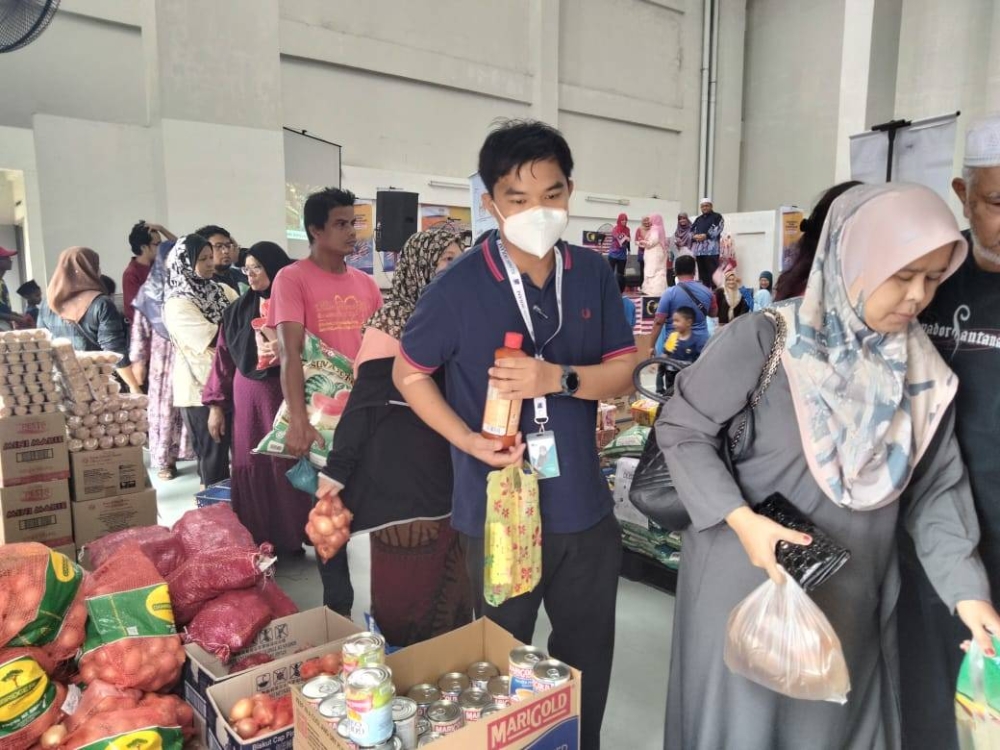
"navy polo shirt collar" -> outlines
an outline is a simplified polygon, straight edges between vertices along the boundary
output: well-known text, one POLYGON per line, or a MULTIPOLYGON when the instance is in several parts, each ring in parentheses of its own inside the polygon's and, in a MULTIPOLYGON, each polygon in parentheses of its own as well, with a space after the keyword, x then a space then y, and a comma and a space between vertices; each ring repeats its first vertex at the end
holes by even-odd
MULTIPOLYGON (((498 242, 499 232, 495 230, 481 242, 482 255, 490 272, 497 282, 502 282, 506 281, 503 263, 499 253, 498 242)), ((569 246, 565 241, 560 240, 556 246, 557 251, 562 253, 565 273, 571 271, 573 266, 572 257, 569 246)))

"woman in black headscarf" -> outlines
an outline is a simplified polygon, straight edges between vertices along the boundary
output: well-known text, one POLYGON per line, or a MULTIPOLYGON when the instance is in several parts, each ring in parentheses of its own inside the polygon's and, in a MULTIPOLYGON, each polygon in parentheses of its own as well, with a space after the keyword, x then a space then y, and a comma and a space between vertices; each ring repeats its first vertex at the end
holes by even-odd
POLYGON ((232 431, 232 457, 231 490, 233 510, 259 543, 272 542, 278 554, 299 554, 306 539, 304 530, 312 503, 310 496, 293 488, 284 474, 295 462, 252 453, 254 449, 268 431, 282 402, 276 333, 262 325, 269 305, 273 281, 280 270, 292 262, 283 249, 271 242, 259 242, 246 251, 244 268, 250 288, 224 312, 211 374, 203 392, 203 403, 210 407, 209 430, 215 440, 220 440, 228 428, 232 431), (229 412, 233 418, 229 427, 229 412))

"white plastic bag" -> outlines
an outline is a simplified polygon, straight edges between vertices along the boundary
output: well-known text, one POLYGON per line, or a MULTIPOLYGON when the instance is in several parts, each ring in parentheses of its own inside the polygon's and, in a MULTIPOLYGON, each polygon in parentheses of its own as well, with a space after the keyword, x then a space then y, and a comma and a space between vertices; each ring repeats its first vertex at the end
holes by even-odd
POLYGON ((731 671, 776 692, 796 699, 829 701, 844 704, 850 689, 849 676, 840 641, 825 615, 791 576, 785 573, 785 583, 779 586, 769 580, 755 590, 734 609, 728 621, 724 662, 731 671))

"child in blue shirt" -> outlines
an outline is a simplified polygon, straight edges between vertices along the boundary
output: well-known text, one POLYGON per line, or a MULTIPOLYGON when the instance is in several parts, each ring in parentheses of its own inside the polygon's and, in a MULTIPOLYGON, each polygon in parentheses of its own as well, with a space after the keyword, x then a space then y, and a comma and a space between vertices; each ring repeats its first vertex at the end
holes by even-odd
POLYGON ((664 350, 667 356, 680 361, 693 362, 699 357, 709 337, 705 334, 694 330, 694 325, 696 314, 693 308, 684 305, 675 311, 672 319, 673 329, 667 338, 664 346, 664 350))

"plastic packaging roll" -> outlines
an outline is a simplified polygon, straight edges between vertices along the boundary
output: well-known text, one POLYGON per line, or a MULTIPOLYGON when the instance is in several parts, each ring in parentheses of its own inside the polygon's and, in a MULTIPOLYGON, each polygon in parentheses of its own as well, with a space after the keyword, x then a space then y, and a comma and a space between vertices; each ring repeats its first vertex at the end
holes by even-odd
POLYGON ((140 432, 133 432, 129 437, 129 441, 132 446, 142 446, 146 444, 147 437, 146 433, 140 432))
POLYGON ((99 439, 106 435, 106 428, 102 425, 98 424, 90 427, 90 437, 95 437, 99 439))
POLYGON ((84 427, 90 428, 94 426, 98 423, 98 416, 92 413, 83 417, 82 422, 84 427))
POLYGON ((149 425, 148 420, 145 419, 135 423, 137 432, 144 432, 148 434, 149 430, 149 425))
POLYGON ((129 411, 129 420, 135 423, 139 422, 146 416, 144 411, 138 408, 134 408, 129 411))
POLYGON ((91 434, 90 429, 85 427, 81 427, 73 431, 73 437, 80 440, 86 440, 90 438, 91 434))
POLYGON ((136 430, 135 424, 131 422, 126 422, 120 425, 121 429, 123 435, 129 435, 133 434, 136 430))
POLYGON ((93 451, 99 449, 99 440, 95 438, 89 438, 83 442, 83 446, 85 451, 93 451))
POLYGON ((105 434, 108 436, 115 437, 121 434, 121 428, 116 422, 107 426, 105 434))
POLYGON ((72 439, 68 441, 67 445, 69 452, 74 453, 79 452, 83 450, 83 441, 76 439, 72 439))
POLYGON ((75 415, 66 417, 66 423, 68 430, 73 431, 79 429, 83 426, 83 421, 81 417, 75 415))
POLYGON ((106 410, 106 406, 101 400, 95 400, 90 403, 89 411, 93 414, 98 414, 98 415, 106 410))
POLYGON ((82 418, 90 413, 89 406, 83 403, 75 403, 72 407, 72 413, 76 416, 82 418))
POLYGON ((105 412, 100 415, 99 419, 100 423, 106 426, 116 424, 116 415, 111 412, 105 412))
POLYGON ((116 415, 116 420, 119 424, 123 424, 129 422, 129 412, 126 410, 119 410, 116 415))
POLYGON ((127 447, 129 444, 129 436, 119 434, 113 438, 115 447, 127 447))
POLYGON ((107 450, 114 447, 114 440, 112 437, 104 436, 99 438, 99 448, 103 450, 107 450))

